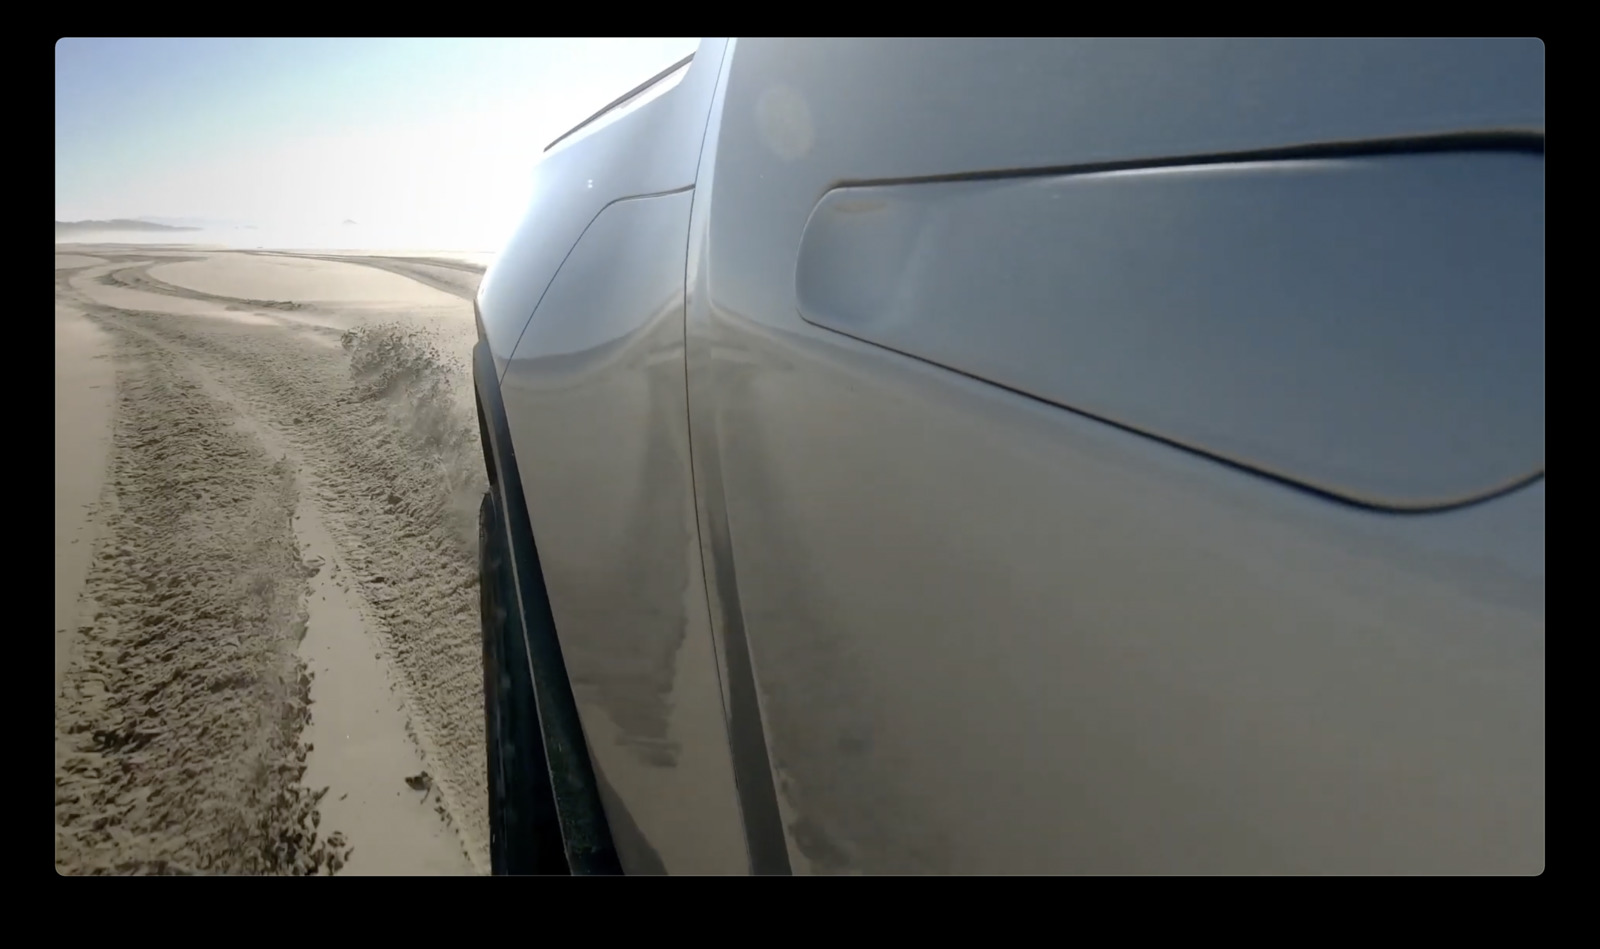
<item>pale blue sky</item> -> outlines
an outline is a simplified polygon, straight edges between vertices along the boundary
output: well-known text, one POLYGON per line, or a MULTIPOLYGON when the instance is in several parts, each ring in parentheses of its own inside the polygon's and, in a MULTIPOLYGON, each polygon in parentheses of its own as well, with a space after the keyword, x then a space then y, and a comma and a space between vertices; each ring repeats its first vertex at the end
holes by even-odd
POLYGON ((279 230, 316 230, 350 219, 436 245, 483 246, 510 226, 526 195, 529 175, 545 144, 598 108, 694 49, 693 39, 66 39, 56 45, 56 218, 66 220, 130 217, 204 218, 279 230))

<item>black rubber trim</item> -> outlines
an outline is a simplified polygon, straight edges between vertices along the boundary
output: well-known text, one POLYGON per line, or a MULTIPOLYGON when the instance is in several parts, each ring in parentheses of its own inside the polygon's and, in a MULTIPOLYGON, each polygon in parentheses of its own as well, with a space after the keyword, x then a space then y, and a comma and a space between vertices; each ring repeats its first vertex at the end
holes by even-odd
POLYGON ((504 519, 507 558, 515 595, 506 597, 510 629, 521 632, 547 768, 569 869, 573 875, 617 875, 623 873, 605 815, 556 633, 532 531, 493 360, 486 342, 480 339, 473 351, 473 372, 482 428, 487 437, 484 449, 499 507, 504 519))
POLYGON ((1544 156, 1546 139, 1543 131, 1520 129, 1488 129, 1480 130, 1340 141, 1326 141, 1273 147, 1055 165, 987 169, 931 175, 872 178, 844 178, 833 181, 818 192, 818 200, 832 190, 850 187, 1054 177, 1124 171, 1259 162, 1372 157, 1376 156, 1426 154, 1457 151, 1497 151, 1544 156))

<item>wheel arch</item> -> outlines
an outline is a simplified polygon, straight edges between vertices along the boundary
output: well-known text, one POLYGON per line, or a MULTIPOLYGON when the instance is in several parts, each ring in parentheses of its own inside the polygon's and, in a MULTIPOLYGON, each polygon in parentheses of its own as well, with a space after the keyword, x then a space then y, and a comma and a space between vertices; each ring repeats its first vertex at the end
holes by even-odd
POLYGON ((574 875, 618 874, 622 871, 601 800, 601 788, 591 762, 559 644, 531 527, 492 354, 487 340, 481 336, 473 351, 474 392, 487 477, 501 513, 514 594, 506 604, 511 629, 522 638, 526 683, 532 690, 543 748, 539 749, 549 778, 568 865, 574 875))

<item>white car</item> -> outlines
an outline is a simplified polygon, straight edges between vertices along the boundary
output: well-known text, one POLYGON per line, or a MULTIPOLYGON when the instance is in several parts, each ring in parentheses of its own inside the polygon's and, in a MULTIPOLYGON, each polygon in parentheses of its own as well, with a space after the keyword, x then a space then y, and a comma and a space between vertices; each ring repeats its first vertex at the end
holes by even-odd
POLYGON ((483 589, 494 865, 497 872, 729 874, 1539 874, 1545 857, 1544 49, 1537 39, 922 39, 715 39, 556 142, 539 166, 536 200, 479 289, 476 387, 491 489, 482 509, 483 589))

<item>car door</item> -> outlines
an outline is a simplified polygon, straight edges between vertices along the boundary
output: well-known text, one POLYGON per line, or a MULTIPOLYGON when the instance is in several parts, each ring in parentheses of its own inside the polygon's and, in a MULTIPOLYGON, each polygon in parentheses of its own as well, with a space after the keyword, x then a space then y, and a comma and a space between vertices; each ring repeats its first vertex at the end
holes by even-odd
POLYGON ((752 867, 759 872, 866 873, 1540 872, 1544 860, 1543 45, 1535 40, 739 39, 727 52, 693 198, 686 310, 690 432, 711 618, 752 867))

